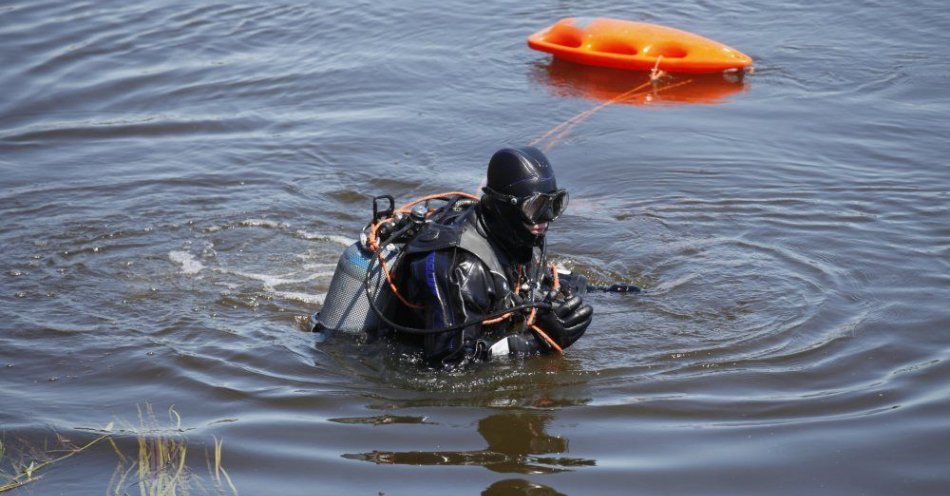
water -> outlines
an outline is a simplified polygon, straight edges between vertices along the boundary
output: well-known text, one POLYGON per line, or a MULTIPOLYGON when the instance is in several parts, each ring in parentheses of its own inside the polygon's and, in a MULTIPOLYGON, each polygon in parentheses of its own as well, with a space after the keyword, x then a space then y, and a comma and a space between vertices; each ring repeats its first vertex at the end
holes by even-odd
MULTIPOLYGON (((241 494, 634 494, 946 494, 950 488, 950 337, 950 172, 947 161, 950 12, 941 2, 845 2, 827 5, 749 2, 656 4, 546 2, 532 7, 505 2, 296 2, 263 6, 180 2, 53 2, 44 0, 0 5, 0 205, 3 264, 0 285, 0 424, 6 449, 3 471, 21 450, 55 444, 57 433, 81 445, 112 422, 117 449, 134 457, 141 410, 151 407, 163 433, 174 427, 168 408, 182 416, 178 434, 189 445, 188 464, 210 493, 217 489, 205 466, 215 439, 223 440, 223 463, 241 494), (491 152, 504 145, 529 143, 566 120, 640 84, 639 76, 556 63, 524 46, 527 35, 565 16, 608 16, 662 23, 720 40, 753 56, 758 71, 740 84, 674 76, 663 89, 600 110, 559 138, 548 154, 574 201, 550 236, 558 260, 599 282, 632 281, 648 289, 647 296, 591 295, 595 324, 563 358, 541 358, 455 374, 423 373, 344 338, 319 343, 306 329, 306 316, 320 306, 338 255, 368 219, 370 196, 389 192, 401 200, 440 190, 475 190, 491 152)), ((104 494, 119 457, 103 442, 53 466, 16 494, 104 494)), ((139 492, 130 480, 119 491, 139 492)))

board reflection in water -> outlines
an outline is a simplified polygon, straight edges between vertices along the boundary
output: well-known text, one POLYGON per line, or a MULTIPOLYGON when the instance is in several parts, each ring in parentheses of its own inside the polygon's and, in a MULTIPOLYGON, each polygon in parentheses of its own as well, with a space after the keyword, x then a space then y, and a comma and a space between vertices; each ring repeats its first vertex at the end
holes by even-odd
POLYGON ((736 75, 711 74, 707 75, 683 74, 669 74, 661 76, 650 85, 650 72, 624 70, 586 66, 554 59, 534 66, 530 76, 534 82, 545 87, 553 96, 582 98, 615 104, 642 106, 647 105, 685 105, 696 104, 705 105, 726 103, 730 98, 748 90, 747 78, 736 75))

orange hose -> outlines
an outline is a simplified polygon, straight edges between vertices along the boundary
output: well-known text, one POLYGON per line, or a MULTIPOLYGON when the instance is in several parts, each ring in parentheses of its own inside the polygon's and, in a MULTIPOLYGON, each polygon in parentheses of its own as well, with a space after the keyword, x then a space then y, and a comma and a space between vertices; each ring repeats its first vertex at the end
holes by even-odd
POLYGON ((534 323, 535 318, 537 313, 537 307, 531 309, 532 310, 526 322, 526 326, 527 326, 531 329, 549 344, 553 348, 559 352, 557 353, 563 353, 563 349, 551 338, 549 337, 547 333, 534 323))
POLYGON ((385 275, 388 284, 393 293, 402 303, 411 308, 418 309, 424 308, 423 306, 414 304, 405 299, 399 292, 393 281, 383 256, 381 252, 379 252, 380 269, 385 275))
POLYGON ((551 347, 555 349, 558 353, 563 354, 563 349, 539 327, 533 324, 529 327, 534 331, 546 341, 551 347))
MULTIPOLYGON (((382 224, 394 219, 390 217, 371 224, 367 237, 367 245, 372 251, 376 253, 380 263, 380 267, 392 292, 402 303, 411 308, 418 309, 424 308, 423 306, 414 304, 405 299, 400 293, 393 280, 382 253, 379 249, 379 245, 377 237, 377 233, 382 224)), ((406 214, 415 205, 425 201, 452 196, 461 196, 475 200, 479 199, 477 196, 462 192, 447 192, 427 196, 414 200, 399 208, 394 212, 406 214)))
MULTIPOLYGON (((537 308, 533 308, 525 324, 531 329, 559 353, 563 355, 563 348, 558 345, 546 332, 534 323, 537 312, 537 308)), ((559 278, 555 265, 552 263, 550 267, 552 271, 552 287, 554 291, 558 290, 560 285, 559 278)))
POLYGON ((398 208, 395 212, 404 214, 409 213, 411 208, 415 205, 429 200, 442 198, 450 196, 460 196, 474 200, 479 200, 480 198, 471 194, 463 192, 445 192, 447 193, 442 193, 425 196, 412 201, 398 208))
POLYGON ((483 320, 482 323, 484 325, 490 325, 499 323, 504 321, 508 319, 513 315, 509 312, 496 318, 483 320))

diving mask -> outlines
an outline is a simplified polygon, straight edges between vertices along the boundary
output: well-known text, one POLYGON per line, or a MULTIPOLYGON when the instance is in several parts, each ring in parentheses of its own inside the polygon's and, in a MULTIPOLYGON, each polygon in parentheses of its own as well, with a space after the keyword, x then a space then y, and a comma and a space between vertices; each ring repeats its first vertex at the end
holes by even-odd
POLYGON ((569 194, 565 189, 559 189, 552 193, 541 193, 537 192, 525 197, 519 197, 511 195, 505 195, 486 186, 482 190, 487 194, 516 207, 526 222, 532 225, 542 222, 549 222, 558 218, 565 210, 569 202, 569 194))

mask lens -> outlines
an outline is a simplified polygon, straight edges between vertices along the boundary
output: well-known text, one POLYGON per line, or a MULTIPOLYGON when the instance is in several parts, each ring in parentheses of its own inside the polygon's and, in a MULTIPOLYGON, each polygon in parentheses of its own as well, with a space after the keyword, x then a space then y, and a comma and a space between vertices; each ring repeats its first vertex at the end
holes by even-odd
POLYGON ((558 218, 566 209, 568 205, 569 201, 569 196, 567 190, 562 190, 557 192, 554 196, 552 200, 552 211, 554 219, 558 218))
POLYGON ((525 218, 532 223, 536 223, 540 215, 544 210, 548 202, 547 196, 539 194, 535 194, 525 199, 522 204, 521 209, 525 218))

